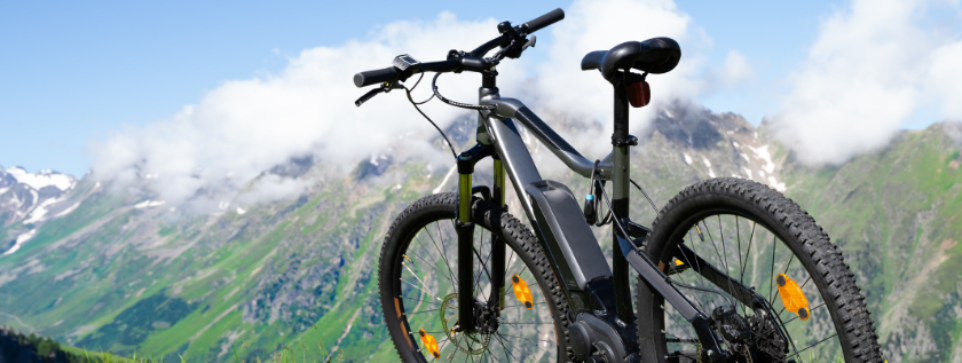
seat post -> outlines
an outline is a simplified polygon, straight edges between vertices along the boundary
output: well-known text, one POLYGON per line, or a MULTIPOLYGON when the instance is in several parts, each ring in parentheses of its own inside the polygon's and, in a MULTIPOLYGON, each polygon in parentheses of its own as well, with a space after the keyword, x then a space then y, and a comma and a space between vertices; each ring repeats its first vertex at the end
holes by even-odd
MULTIPOLYGON (((624 220, 628 218, 629 206, 629 193, 630 165, 629 148, 631 144, 631 138, 629 134, 629 104, 626 84, 622 82, 612 82, 614 89, 614 132, 612 136, 613 154, 613 191, 612 210, 614 217, 618 220, 624 220)), ((613 233, 614 254, 613 259, 613 271, 616 305, 619 319, 628 324, 633 323, 633 318, 629 283, 628 264, 621 249, 617 234, 613 233)))

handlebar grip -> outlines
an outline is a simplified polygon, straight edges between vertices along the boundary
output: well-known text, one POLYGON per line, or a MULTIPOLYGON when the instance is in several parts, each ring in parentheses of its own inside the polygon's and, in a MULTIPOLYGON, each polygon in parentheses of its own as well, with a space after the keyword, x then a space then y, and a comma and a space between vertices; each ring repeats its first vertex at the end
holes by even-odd
POLYGON ((523 24, 522 27, 526 28, 525 33, 529 34, 548 26, 559 21, 564 19, 565 15, 563 10, 560 7, 550 12, 528 22, 523 24))
POLYGON ((392 66, 387 68, 356 73, 353 79, 355 85, 359 88, 374 84, 385 82, 389 82, 397 80, 400 74, 396 68, 392 66))

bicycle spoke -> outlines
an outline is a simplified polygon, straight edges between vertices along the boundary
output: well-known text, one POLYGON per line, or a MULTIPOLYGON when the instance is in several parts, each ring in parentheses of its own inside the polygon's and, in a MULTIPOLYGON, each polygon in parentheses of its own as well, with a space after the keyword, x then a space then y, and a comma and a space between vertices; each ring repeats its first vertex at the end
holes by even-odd
MULTIPOLYGON (((689 229, 687 233, 692 250, 694 255, 696 255, 692 257, 696 263, 694 265, 689 261, 686 253, 679 247, 682 252, 683 257, 686 261, 685 262, 690 266, 696 266, 699 272, 701 269, 700 263, 698 258, 696 258, 698 255, 696 248, 697 248, 691 235, 691 230, 689 229)), ((696 294, 698 295, 694 295, 695 299, 694 301, 702 308, 698 309, 704 311, 704 307, 708 304, 703 304, 703 301, 701 301, 701 294, 696 294)), ((704 279, 701 275, 697 275, 699 279, 704 279)), ((684 283, 688 284, 688 283, 682 279, 684 283)), ((693 286, 696 284, 689 284, 693 286)))
MULTIPOLYGON (((424 261, 428 261, 429 260, 425 258, 412 249, 409 251, 411 252, 419 259, 424 261)), ((435 271, 435 273, 439 274, 440 275, 444 275, 444 274, 437 270, 438 269, 434 266, 438 261, 439 260, 435 259, 435 264, 430 264, 431 269, 435 271)), ((422 251, 425 247, 422 244, 420 240, 420 239, 415 236, 415 239, 421 246, 422 251)), ((451 275, 449 274, 450 275, 446 275, 447 278, 454 286, 455 282, 451 279, 451 275)))
MULTIPOLYGON (((741 251, 740 234, 740 229, 738 219, 738 215, 735 215, 736 236, 736 240, 738 249, 739 265, 739 271, 743 270, 743 264, 741 251)), ((743 284, 743 281, 740 277, 739 282, 743 284)))
MULTIPOLYGON (((753 222, 748 248, 746 254, 746 258, 749 258, 751 253, 752 242, 755 231, 756 223, 754 220, 753 222)), ((743 265, 740 275, 740 281, 744 281, 744 277, 745 267, 747 267, 747 263, 744 267, 743 265)))
MULTIPOLYGON (((728 276, 727 258, 722 258, 719 252, 708 227, 706 222, 703 219, 702 224, 705 228, 706 231, 709 236, 711 243, 717 255, 723 264, 726 270, 725 275, 727 281, 730 287, 730 291, 735 291, 730 276, 728 276)), ((718 216, 719 226, 721 229, 720 215, 718 216)), ((724 248, 724 240, 722 240, 723 250, 724 248)), ((733 310, 736 306, 732 306, 733 310)))
MULTIPOLYGON (((814 308, 810 309, 810 314, 813 314, 815 310, 816 310, 827 305, 823 301, 823 303, 819 305, 814 308)), ((786 324, 786 325, 791 322, 799 319, 799 316, 795 315, 791 317, 792 318, 785 322, 783 323, 786 324)))
POLYGON ((400 298, 402 299, 409 300, 417 302, 423 302, 432 304, 436 304, 438 303, 431 300, 427 300, 415 299, 401 296, 400 298))
POLYGON ((773 250, 771 264, 771 272, 769 276, 770 281, 770 285, 769 302, 772 303, 774 302, 772 294, 773 292, 774 284, 775 256, 777 248, 777 244, 775 242, 775 236, 773 232, 773 250))
MULTIPOLYGON (((677 247, 681 253, 683 258, 688 266, 692 266, 691 262, 684 251, 679 243, 677 247)), ((693 284, 687 282, 683 277, 684 273, 677 274, 684 284, 693 286, 693 284)), ((699 310, 704 310, 704 305, 702 305, 700 299, 693 300, 698 304, 700 308, 699 310)), ((696 258, 696 262, 698 261, 696 258)), ((690 230, 689 233, 690 236, 690 230)), ((671 267, 674 268, 674 266, 671 267)))
POLYGON ((788 357, 794 356, 798 357, 800 360, 801 358, 800 354, 806 350, 824 342, 832 338, 837 336, 837 332, 816 343, 804 348, 801 350, 790 356, 788 357))
MULTIPOLYGON (((429 362, 476 363, 510 361, 556 361, 556 334, 547 332, 556 327, 547 312, 551 307, 534 271, 530 271, 522 255, 509 243, 505 252, 506 258, 502 266, 493 267, 496 235, 480 224, 475 232, 470 261, 461 261, 447 254, 448 244, 454 246, 455 226, 453 221, 449 224, 442 219, 429 222, 410 237, 395 266, 402 274, 396 278, 402 286, 398 298, 408 306, 400 305, 400 316, 412 330, 411 337, 416 338, 419 330, 438 338, 435 346, 440 354, 436 359, 419 340, 413 348, 429 362), (447 330, 457 325, 458 300, 450 295, 457 292, 458 281, 456 271, 460 263, 472 263, 478 269, 472 273, 475 280, 471 282, 475 295, 487 292, 497 269, 503 271, 506 278, 512 276, 512 271, 523 277, 529 285, 528 289, 532 294, 531 304, 526 306, 514 300, 511 283, 505 279, 507 292, 497 318, 501 328, 494 335, 453 333, 447 330), (506 300, 509 294, 513 303, 506 300)), ((498 293, 491 293, 498 300, 498 293)), ((462 291, 469 294, 473 291, 462 291)))
POLYGON ((537 322, 533 323, 517 322, 499 322, 500 324, 517 325, 549 325, 554 323, 548 322, 537 322))
MULTIPOLYGON (((428 312, 440 311, 441 309, 442 308, 439 308, 435 309, 424 310, 420 311, 414 312, 407 313, 409 312, 404 312, 403 315, 409 315, 420 314, 428 312)), ((430 333, 432 332, 427 332, 430 333)))
POLYGON ((504 344, 503 339, 498 332, 494 336, 499 343, 502 347, 507 356, 509 356, 514 359, 517 360, 517 358, 512 354, 508 350, 504 344))
MULTIPOLYGON (((473 288, 473 292, 477 297, 477 289, 480 283, 480 277, 482 270, 487 276, 490 283, 492 280, 491 275, 488 271, 486 265, 488 260, 481 260, 481 256, 477 249, 472 246, 473 251, 478 258, 482 268, 475 277, 475 283, 473 288)), ((489 256, 490 258, 490 253, 489 256)), ((473 260, 472 263, 473 265, 473 260)))
POLYGON ((440 301, 443 301, 435 295, 427 291, 408 281, 403 279, 398 279, 402 282, 406 283, 411 286, 431 296, 440 301))
MULTIPOLYGON (((735 220, 736 234, 736 239, 738 262, 738 267, 736 271, 741 271, 743 264, 743 257, 741 253, 740 228, 738 217, 738 215, 734 215, 735 220)), ((742 304, 740 304, 743 316, 746 313, 746 307, 742 304)), ((739 283, 744 285, 744 281, 739 276, 739 283)))
MULTIPOLYGON (((512 306, 507 306, 501 308, 503 309, 518 308, 527 307, 524 305, 514 305, 512 306)), ((532 304, 533 306, 540 305, 545 305, 548 303, 546 302, 533 302, 532 304)))
MULTIPOLYGON (((454 274, 449 262, 446 257, 446 250, 443 246, 443 238, 442 241, 441 248, 438 248, 438 244, 434 238, 426 228, 425 230, 427 234, 428 234, 432 241, 432 242, 444 261, 447 268, 448 268, 450 276, 455 280, 454 286, 457 286, 457 276, 454 274)), ((440 227, 436 221, 435 224, 438 228, 439 237, 440 239, 441 233, 440 227)))
POLYGON ((521 271, 518 273, 516 274, 520 276, 521 275, 526 271, 527 267, 527 265, 522 263, 523 267, 521 271))

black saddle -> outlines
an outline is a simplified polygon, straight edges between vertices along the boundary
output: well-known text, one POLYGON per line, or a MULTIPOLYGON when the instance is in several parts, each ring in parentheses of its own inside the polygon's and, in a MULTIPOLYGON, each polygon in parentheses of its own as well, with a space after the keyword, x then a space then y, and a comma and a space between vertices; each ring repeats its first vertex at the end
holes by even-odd
POLYGON ((681 52, 679 44, 672 39, 665 37, 659 37, 646 40, 641 42, 635 41, 629 41, 618 45, 607 51, 594 51, 586 55, 583 59, 581 65, 582 70, 599 69, 605 79, 612 81, 618 70, 633 68, 649 73, 656 74, 665 73, 674 69, 680 60, 681 52))

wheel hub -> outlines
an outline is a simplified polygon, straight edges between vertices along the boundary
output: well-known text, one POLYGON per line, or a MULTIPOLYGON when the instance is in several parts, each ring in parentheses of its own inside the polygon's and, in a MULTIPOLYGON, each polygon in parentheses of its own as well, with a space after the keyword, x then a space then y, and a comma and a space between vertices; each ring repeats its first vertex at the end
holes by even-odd
POLYGON ((774 324, 771 319, 764 315, 749 317, 749 323, 751 327, 751 338, 749 344, 752 350, 764 355, 774 361, 783 361, 786 357, 787 343, 782 337, 778 329, 774 324))
POLYGON ((725 341, 732 353, 745 356, 747 362, 764 361, 783 361, 786 357, 785 351, 787 347, 786 343, 779 333, 777 328, 764 312, 759 312, 746 318, 738 315, 736 309, 726 310, 722 307, 718 307, 713 312, 712 316, 717 330, 725 341))

